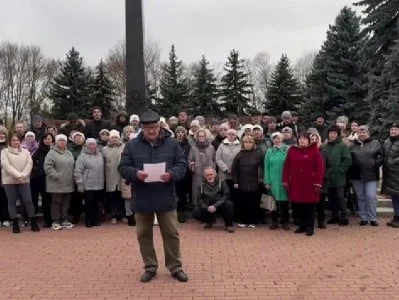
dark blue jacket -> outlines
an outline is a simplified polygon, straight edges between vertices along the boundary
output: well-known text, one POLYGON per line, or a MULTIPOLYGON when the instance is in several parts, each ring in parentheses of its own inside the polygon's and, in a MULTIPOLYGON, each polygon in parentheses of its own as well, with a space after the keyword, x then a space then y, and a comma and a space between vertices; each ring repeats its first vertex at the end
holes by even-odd
POLYGON ((119 171, 122 177, 130 183, 136 195, 133 207, 135 211, 140 213, 159 212, 175 210, 177 205, 176 200, 174 182, 182 180, 187 172, 188 166, 187 160, 184 158, 182 150, 178 143, 170 137, 170 133, 161 129, 161 135, 159 140, 153 145, 145 139, 142 132, 137 137, 126 144, 122 155, 119 167, 119 171), (143 170, 143 164, 161 163, 166 162, 166 171, 172 175, 172 182, 166 183, 159 182, 153 183, 146 183, 138 180, 136 171, 143 170))

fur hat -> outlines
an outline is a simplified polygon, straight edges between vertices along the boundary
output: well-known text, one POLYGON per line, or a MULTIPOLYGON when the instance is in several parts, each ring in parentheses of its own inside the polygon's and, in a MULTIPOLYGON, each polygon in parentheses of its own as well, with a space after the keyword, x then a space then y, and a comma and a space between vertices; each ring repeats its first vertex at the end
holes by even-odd
POLYGON ((117 130, 111 130, 110 133, 110 138, 115 137, 120 138, 120 132, 117 130))
POLYGON ((263 130, 262 126, 258 125, 254 125, 253 127, 253 131, 256 130, 260 130, 262 133, 263 135, 263 130))
POLYGON ((55 136, 55 141, 56 143, 61 140, 64 140, 66 143, 68 140, 68 139, 66 135, 62 134, 59 134, 55 136))
POLYGON ((96 139, 92 138, 88 138, 86 141, 85 145, 86 144, 87 147, 90 143, 94 143, 97 144, 97 143, 96 139))
POLYGON ((132 123, 133 121, 137 121, 140 122, 140 119, 138 115, 134 114, 130 116, 129 122, 132 123))
POLYGON ((78 136, 82 136, 83 138, 84 139, 85 139, 85 135, 81 132, 77 131, 72 134, 72 139, 73 141, 75 137, 78 136))
POLYGON ((7 136, 8 135, 8 131, 6 127, 2 126, 0 126, 0 132, 6 135, 7 136))

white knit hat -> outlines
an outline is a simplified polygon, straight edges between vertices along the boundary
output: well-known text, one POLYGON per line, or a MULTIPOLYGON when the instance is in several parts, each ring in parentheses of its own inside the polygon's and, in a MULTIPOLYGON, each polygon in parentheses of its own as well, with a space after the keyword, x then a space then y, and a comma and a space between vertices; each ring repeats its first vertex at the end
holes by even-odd
POLYGON ((190 123, 190 127, 194 126, 199 127, 200 127, 200 122, 198 120, 194 120, 190 123))
POLYGON ((110 138, 115 137, 120 138, 120 132, 117 130, 111 130, 110 133, 110 138))
POLYGON ((93 138, 89 138, 87 139, 85 145, 86 143, 86 146, 91 143, 93 143, 97 144, 97 143, 96 139, 93 138))
POLYGON ((66 135, 62 134, 59 134, 55 136, 55 141, 56 143, 61 140, 64 140, 66 143, 68 140, 68 139, 66 135))
POLYGON ((84 138, 82 139, 85 139, 85 135, 81 132, 77 131, 72 134, 72 139, 73 141, 76 136, 80 136, 84 138))
POLYGON ((28 136, 33 136, 34 139, 35 137, 35 136, 34 132, 30 131, 28 131, 27 133, 26 131, 25 138, 28 136))
POLYGON ((139 123, 140 119, 139 116, 135 114, 134 114, 130 116, 130 123, 132 123, 134 121, 138 121, 139 123))

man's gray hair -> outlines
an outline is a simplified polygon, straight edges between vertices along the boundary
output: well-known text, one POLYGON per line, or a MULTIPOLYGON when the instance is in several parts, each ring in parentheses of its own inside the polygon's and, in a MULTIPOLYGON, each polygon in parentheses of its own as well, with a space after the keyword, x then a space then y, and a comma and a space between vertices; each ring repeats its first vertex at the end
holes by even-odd
POLYGON ((290 111, 285 111, 281 114, 281 118, 284 119, 292 118, 292 115, 290 111))

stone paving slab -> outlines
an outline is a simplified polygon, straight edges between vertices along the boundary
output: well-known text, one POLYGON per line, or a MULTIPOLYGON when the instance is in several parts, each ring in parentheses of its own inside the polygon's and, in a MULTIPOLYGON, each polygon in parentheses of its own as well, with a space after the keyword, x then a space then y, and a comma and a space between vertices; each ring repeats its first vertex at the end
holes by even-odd
POLYGON ((8 228, 0 228, 0 299, 25 300, 82 299, 86 300, 145 299, 223 299, 228 300, 275 299, 346 299, 399 299, 399 230, 385 227, 386 220, 381 220, 382 227, 358 227, 352 219, 353 226, 345 228, 331 226, 325 230, 317 230, 315 236, 309 237, 279 230, 271 232, 265 225, 254 229, 238 229, 233 235, 223 231, 222 225, 206 232, 200 224, 193 221, 181 227, 181 236, 184 267, 190 278, 189 282, 185 284, 173 280, 163 265, 162 245, 158 227, 154 231, 155 240, 160 266, 157 277, 152 282, 145 284, 138 282, 143 270, 134 228, 130 228, 125 225, 104 225, 98 228, 88 229, 81 227, 59 232, 44 230, 36 234, 23 227, 21 235, 13 235, 8 228))

